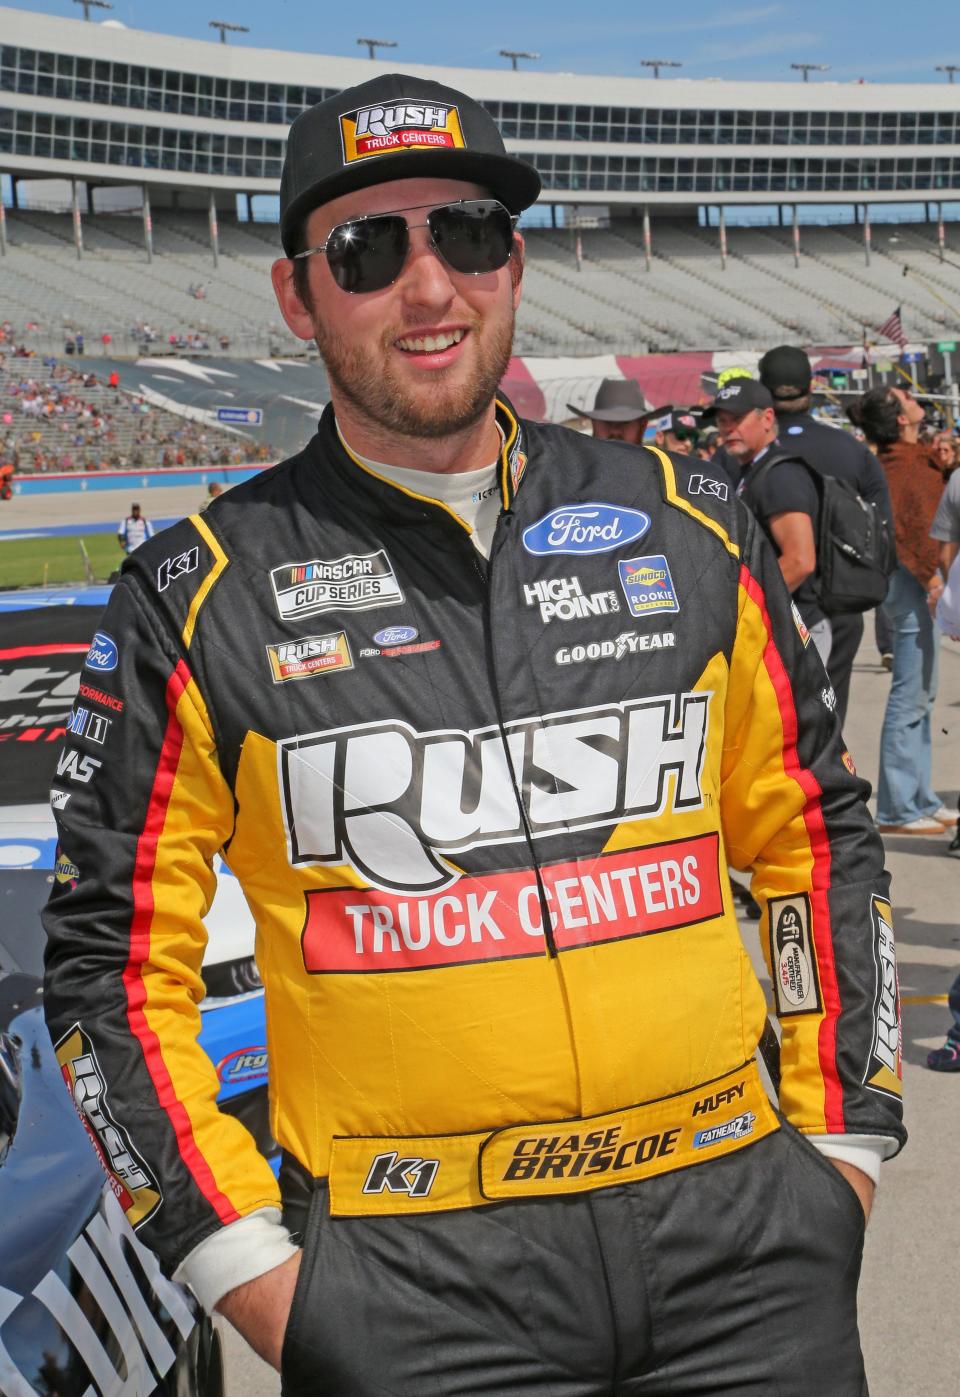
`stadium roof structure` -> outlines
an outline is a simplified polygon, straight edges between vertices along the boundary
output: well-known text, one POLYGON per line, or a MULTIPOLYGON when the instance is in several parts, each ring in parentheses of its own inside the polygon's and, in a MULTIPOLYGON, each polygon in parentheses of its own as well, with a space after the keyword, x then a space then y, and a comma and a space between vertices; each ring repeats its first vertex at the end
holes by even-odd
MULTIPOLYGON (((956 200, 960 195, 960 110, 951 84, 876 84, 691 80, 427 66, 402 62, 403 69, 462 89, 486 104, 501 127, 508 149, 536 163, 545 183, 541 202, 661 210, 732 204, 835 204, 956 200)), ((277 192, 286 128, 302 109, 334 91, 398 67, 397 61, 314 55, 188 39, 0 7, 0 170, 14 180, 65 178, 96 184, 142 185, 161 206, 175 189, 193 201, 277 192)))

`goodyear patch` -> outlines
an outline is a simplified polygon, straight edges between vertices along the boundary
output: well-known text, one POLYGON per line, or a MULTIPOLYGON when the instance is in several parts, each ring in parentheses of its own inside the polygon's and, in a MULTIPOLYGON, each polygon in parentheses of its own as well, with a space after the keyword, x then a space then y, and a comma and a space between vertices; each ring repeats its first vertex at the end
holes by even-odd
POLYGON ((667 560, 664 555, 650 555, 642 557, 618 561, 618 569, 621 586, 627 602, 627 607, 631 616, 640 617, 661 612, 678 612, 680 607, 667 560))
POLYGON ((865 1087, 898 1100, 902 1097, 900 1002, 890 902, 874 895, 871 902, 876 979, 874 999, 872 1045, 864 1078, 865 1087))
POLYGON ((778 1016, 783 1017, 822 1012, 822 1005, 811 928, 811 910, 808 896, 803 893, 796 896, 770 899, 768 909, 771 969, 778 1016))
POLYGON ((110 1112, 107 1101, 107 1085, 90 1038, 79 1024, 75 1024, 54 1046, 61 1072, 79 1115, 100 1157, 113 1191, 131 1226, 137 1228, 155 1213, 163 1201, 162 1193, 144 1163, 135 1150, 127 1133, 110 1112))
POLYGON ((367 158, 412 150, 461 149, 465 147, 458 107, 432 101, 411 99, 385 105, 365 106, 340 117, 343 164, 348 165, 367 158))
POLYGON ((353 669, 353 661, 346 635, 342 630, 329 634, 299 638, 293 641, 268 644, 266 650, 272 679, 275 684, 310 678, 336 670, 353 669))

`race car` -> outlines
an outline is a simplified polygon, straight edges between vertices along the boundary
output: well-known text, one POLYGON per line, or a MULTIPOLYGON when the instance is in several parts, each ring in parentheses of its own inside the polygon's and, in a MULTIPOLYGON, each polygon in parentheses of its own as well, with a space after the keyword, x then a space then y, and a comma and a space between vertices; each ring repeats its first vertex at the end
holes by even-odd
MULTIPOLYGON (((83 665, 106 594, 99 589, 71 594, 0 594, 0 1129, 0 1393, 7 1397, 35 1394, 169 1394, 217 1397, 223 1388, 219 1338, 187 1292, 167 1279, 125 1219, 121 1181, 78 1113, 54 1055, 41 1008, 44 934, 40 913, 55 879, 72 876, 59 854, 49 799, 68 730, 92 719, 82 702, 83 665)), ((253 958, 254 925, 236 880, 219 859, 216 897, 208 917, 200 1041, 218 1072, 220 1108, 240 1118, 270 1161, 278 1161, 267 1111, 267 1057, 262 988, 253 958)), ((94 1065, 83 1090, 97 1092, 94 1065)))

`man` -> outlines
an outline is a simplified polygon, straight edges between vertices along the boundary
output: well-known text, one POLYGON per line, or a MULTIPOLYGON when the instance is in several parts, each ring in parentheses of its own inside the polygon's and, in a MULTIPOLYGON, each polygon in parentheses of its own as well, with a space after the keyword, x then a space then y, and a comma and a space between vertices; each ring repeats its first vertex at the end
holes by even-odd
POLYGON ((134 501, 131 505, 131 513, 118 524, 117 536, 122 550, 128 555, 132 553, 146 541, 154 536, 153 524, 141 514, 141 505, 134 501))
POLYGON ((821 696, 823 672, 797 632, 775 562, 755 522, 730 499, 696 490, 685 462, 518 420, 496 390, 509 358, 524 261, 512 217, 537 198, 537 173, 508 154, 488 114, 464 94, 415 77, 389 74, 305 112, 290 131, 281 189, 281 257, 272 278, 287 326, 322 349, 332 399, 308 447, 142 549, 125 567, 90 660, 115 718, 94 779, 60 800, 62 852, 81 870, 75 888, 58 887, 44 916, 50 937, 45 1008, 66 1078, 103 1084, 85 1109, 147 1241, 209 1308, 217 1307, 283 1375, 284 1393, 603 1394, 747 1390, 863 1392, 854 1306, 864 1222, 880 1160, 902 1144, 890 914, 881 847, 821 696), (215 1109, 216 1078, 195 1042, 210 858, 222 848, 255 916, 269 1027, 273 1131, 283 1150, 280 1190, 241 1126, 215 1109), (769 1107, 753 1061, 767 1006, 743 953, 724 865, 754 868, 784 1039, 783 1118, 769 1107))
POLYGON ((816 487, 799 461, 781 460, 766 470, 761 470, 765 461, 776 454, 777 428, 773 398, 764 386, 753 380, 738 377, 722 387, 705 415, 715 420, 726 456, 740 468, 732 473, 736 493, 752 511, 777 552, 781 573, 811 639, 826 666, 831 649, 831 625, 819 605, 813 580, 816 567, 815 533, 819 507, 816 487))
POLYGON ((598 388, 593 409, 589 410, 567 403, 568 409, 573 415, 591 420, 593 436, 597 439, 621 441, 633 445, 641 445, 646 427, 651 418, 668 410, 667 408, 649 409, 639 386, 634 380, 610 378, 603 380, 598 388))
POLYGON ((696 451, 699 433, 696 419, 691 413, 681 410, 672 410, 655 422, 656 428, 654 440, 656 445, 666 451, 688 456, 696 451))
MULTIPOLYGON (((778 425, 778 441, 781 448, 799 457, 822 474, 849 481, 865 501, 875 505, 881 517, 889 523, 891 516, 890 498, 882 467, 870 448, 847 433, 816 420, 810 413, 812 372, 809 356, 798 347, 783 344, 765 354, 758 363, 760 380, 773 396, 778 425)), ((847 708, 853 663, 863 635, 864 621, 861 613, 843 613, 831 616, 832 640, 827 668, 837 699, 838 718, 843 726, 847 708)))

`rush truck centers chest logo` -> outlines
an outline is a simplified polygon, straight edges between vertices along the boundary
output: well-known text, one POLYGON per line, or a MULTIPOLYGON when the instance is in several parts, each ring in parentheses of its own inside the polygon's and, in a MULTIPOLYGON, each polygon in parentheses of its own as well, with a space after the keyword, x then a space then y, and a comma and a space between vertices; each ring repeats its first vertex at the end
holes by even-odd
POLYGON ((304 637, 295 641, 274 643, 266 646, 268 661, 273 682, 278 684, 293 680, 307 679, 336 669, 349 669, 354 667, 348 641, 343 630, 324 635, 304 637))
POLYGON ((414 149, 427 150, 465 148, 458 107, 426 101, 420 102, 414 100, 362 108, 341 116, 340 121, 344 165, 367 158, 414 149))
POLYGON ((651 817, 664 811, 702 808, 701 774, 707 737, 710 693, 697 691, 527 718, 469 731, 445 730, 422 733, 400 720, 363 724, 285 739, 278 743, 279 777, 291 865, 348 864, 373 885, 390 890, 435 891, 453 884, 460 875, 446 858, 468 849, 570 832, 571 828, 610 828, 625 819, 651 817), (525 794, 525 812, 518 805, 514 781, 525 794))

